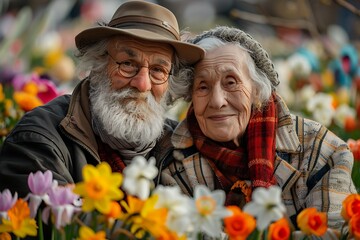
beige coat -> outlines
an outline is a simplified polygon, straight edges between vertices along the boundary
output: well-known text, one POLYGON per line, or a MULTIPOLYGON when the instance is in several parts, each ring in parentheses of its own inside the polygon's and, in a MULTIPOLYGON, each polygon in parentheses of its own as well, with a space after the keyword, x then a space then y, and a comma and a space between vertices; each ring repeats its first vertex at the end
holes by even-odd
MULTIPOLYGON (((353 164, 353 156, 346 143, 319 123, 290 114, 289 110, 283 100, 278 95, 278 117, 279 121, 276 136, 276 159, 274 168, 277 184, 281 187, 283 201, 287 209, 288 216, 295 224, 297 215, 303 208, 314 207, 320 211, 328 213, 328 223, 329 227, 340 229, 342 222, 340 214, 343 200, 351 193, 357 193, 351 178, 351 172, 353 164)), ((186 121, 181 122, 173 134, 171 139, 175 149, 173 154, 175 159, 161 172, 161 185, 179 185, 183 192, 191 196, 196 185, 201 184, 207 185, 210 189, 214 189, 215 183, 215 176, 207 161, 195 148, 186 121)))

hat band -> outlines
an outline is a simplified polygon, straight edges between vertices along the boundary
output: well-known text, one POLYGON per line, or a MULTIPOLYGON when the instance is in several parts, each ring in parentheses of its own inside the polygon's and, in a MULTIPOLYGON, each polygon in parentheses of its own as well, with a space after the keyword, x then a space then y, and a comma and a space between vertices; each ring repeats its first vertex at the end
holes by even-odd
MULTIPOLYGON (((144 25, 153 26, 157 27, 158 31, 175 40, 180 40, 179 34, 177 30, 172 27, 168 22, 152 18, 137 16, 129 16, 125 17, 122 17, 114 19, 109 22, 108 26, 118 28, 127 28, 144 29, 144 25)), ((154 31, 154 28, 149 30, 154 31)))

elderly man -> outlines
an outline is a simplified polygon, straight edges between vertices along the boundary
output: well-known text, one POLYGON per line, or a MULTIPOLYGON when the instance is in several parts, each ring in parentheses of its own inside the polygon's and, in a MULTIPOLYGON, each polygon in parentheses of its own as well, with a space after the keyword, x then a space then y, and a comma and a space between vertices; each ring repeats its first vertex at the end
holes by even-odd
POLYGON ((55 179, 61 184, 74 183, 82 180, 82 167, 86 164, 97 164, 102 161, 107 161, 114 171, 121 172, 134 156, 141 155, 147 158, 153 155, 159 162, 165 153, 161 151, 161 138, 171 133, 174 123, 164 117, 169 98, 167 92, 168 82, 172 80, 172 73, 177 71, 179 64, 184 63, 192 64, 203 58, 204 50, 192 44, 181 42, 177 20, 171 11, 161 6, 143 1, 131 1, 123 4, 117 9, 109 23, 87 29, 78 34, 75 39, 78 52, 80 72, 88 75, 80 82, 71 95, 64 95, 41 107, 35 109, 25 115, 4 142, 0 156, 0 190, 7 188, 23 196, 28 192, 27 177, 31 172, 51 170, 55 179))

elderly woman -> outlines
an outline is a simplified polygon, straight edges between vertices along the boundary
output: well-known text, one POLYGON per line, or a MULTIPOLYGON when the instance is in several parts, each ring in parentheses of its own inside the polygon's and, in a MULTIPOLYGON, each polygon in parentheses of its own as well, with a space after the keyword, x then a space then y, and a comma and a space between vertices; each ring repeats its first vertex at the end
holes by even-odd
POLYGON ((351 171, 353 163, 353 156, 346 143, 319 123, 291 114, 285 103, 276 91, 279 81, 273 65, 266 51, 252 37, 238 29, 226 27, 217 27, 198 36, 189 41, 206 49, 206 57, 193 67, 184 68, 176 84, 170 87, 175 97, 191 101, 186 118, 173 133, 171 141, 174 147, 173 160, 167 164, 161 175, 161 183, 165 185, 179 185, 184 193, 192 196, 195 185, 204 184, 211 189, 223 189, 226 193, 226 204, 243 205, 250 200, 252 189, 259 187, 267 187, 277 184, 282 190, 283 201, 287 208, 287 215, 296 226, 296 216, 303 208, 314 207, 320 211, 328 213, 328 223, 330 227, 340 228, 342 219, 340 215, 343 200, 351 193, 356 193, 351 177, 351 171))

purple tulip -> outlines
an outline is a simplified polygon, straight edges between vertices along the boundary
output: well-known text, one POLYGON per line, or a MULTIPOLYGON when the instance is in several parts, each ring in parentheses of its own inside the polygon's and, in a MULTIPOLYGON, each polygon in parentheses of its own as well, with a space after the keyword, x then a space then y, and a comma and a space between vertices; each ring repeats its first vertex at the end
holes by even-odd
POLYGON ((6 189, 1 193, 0 191, 0 220, 3 218, 7 218, 7 211, 11 208, 12 208, 16 201, 17 201, 18 197, 17 193, 15 193, 13 197, 10 191, 11 190, 6 189))
POLYGON ((48 197, 47 193, 51 188, 53 184, 58 184, 53 182, 53 176, 51 171, 48 170, 43 173, 41 171, 37 171, 35 174, 31 173, 29 174, 28 179, 28 185, 30 189, 31 193, 29 193, 25 199, 25 200, 30 199, 29 204, 30 211, 31 213, 31 217, 35 217, 37 213, 39 207, 42 201, 47 199, 48 197))
POLYGON ((35 174, 31 173, 29 174, 28 181, 28 185, 32 193, 40 196, 46 194, 51 188, 53 180, 53 176, 51 171, 49 170, 48 170, 44 173, 40 172, 42 171, 37 171, 35 174))
POLYGON ((48 206, 44 210, 42 217, 45 223, 47 223, 50 215, 50 210, 53 215, 54 223, 57 229, 59 229, 71 223, 72 217, 74 213, 81 211, 80 207, 74 205, 77 201, 79 197, 78 195, 73 193, 71 186, 55 186, 50 190, 48 194, 49 198, 45 201, 48 206))

